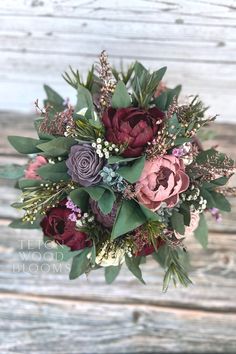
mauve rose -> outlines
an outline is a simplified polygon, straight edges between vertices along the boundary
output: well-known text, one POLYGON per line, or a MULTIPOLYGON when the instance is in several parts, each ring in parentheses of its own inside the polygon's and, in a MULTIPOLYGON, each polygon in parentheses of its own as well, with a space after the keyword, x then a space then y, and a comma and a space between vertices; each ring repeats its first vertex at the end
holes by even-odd
POLYGON ((112 142, 118 145, 123 144, 127 144, 128 146, 122 155, 126 157, 135 157, 139 156, 143 153, 144 149, 148 142, 152 141, 157 133, 160 126, 164 118, 164 113, 154 107, 146 111, 142 109, 133 107, 131 108, 123 108, 117 109, 109 108, 104 114, 102 118, 103 123, 106 129, 106 139, 110 142, 112 142))
POLYGON ((150 161, 146 161, 140 178, 135 187, 137 197, 139 201, 147 207, 155 211, 160 207, 162 202, 166 203, 168 208, 172 208, 179 202, 179 194, 187 190, 189 183, 189 177, 185 172, 185 168, 182 160, 172 155, 166 155, 162 157, 158 157, 154 160, 150 161))
POLYGON ((89 186, 98 184, 102 178, 100 172, 102 168, 104 163, 104 159, 99 157, 92 146, 88 144, 84 144, 80 145, 76 145, 72 146, 70 152, 69 157, 66 162, 68 169, 68 173, 72 178, 73 181, 78 182, 82 186, 89 186))
POLYGON ((91 208, 96 220, 100 223, 105 227, 110 228, 112 228, 116 217, 116 213, 118 208, 117 204, 114 204, 112 210, 109 214, 103 214, 98 206, 98 203, 95 201, 91 199, 90 200, 90 204, 91 208))
POLYGON ((25 171, 25 178, 30 179, 41 179, 41 178, 37 173, 37 169, 42 166, 48 163, 48 161, 42 156, 38 155, 34 160, 29 163, 25 171))
POLYGON ((60 207, 53 208, 48 211, 46 215, 41 222, 41 226, 43 230, 45 236, 52 238, 59 243, 67 246, 71 248, 71 250, 79 250, 91 246, 91 242, 88 238, 87 234, 83 232, 78 231, 75 227, 76 223, 70 220, 69 217, 71 213, 71 210, 66 208, 62 206, 58 206, 60 207))

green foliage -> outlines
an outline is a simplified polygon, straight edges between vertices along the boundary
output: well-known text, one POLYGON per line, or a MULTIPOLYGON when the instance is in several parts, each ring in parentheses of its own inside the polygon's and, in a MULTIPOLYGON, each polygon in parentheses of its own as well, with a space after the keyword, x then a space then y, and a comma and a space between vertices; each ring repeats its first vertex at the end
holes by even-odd
POLYGON ((174 249, 170 246, 166 245, 167 246, 163 246, 157 251, 159 252, 163 252, 164 250, 164 257, 159 256, 157 259, 163 265, 166 270, 163 282, 163 292, 167 292, 170 283, 172 280, 175 287, 179 283, 186 287, 192 283, 187 274, 185 267, 185 257, 183 257, 183 253, 184 251, 179 248, 174 249))
POLYGON ((77 102, 75 108, 75 112, 77 112, 84 108, 86 108, 90 109, 92 117, 94 117, 94 108, 92 96, 89 90, 84 87, 85 86, 79 85, 78 84, 77 91, 77 102))
POLYGON ((201 190, 201 194, 203 197, 203 198, 207 200, 207 208, 217 208, 221 210, 226 212, 230 212, 231 210, 231 206, 229 202, 225 196, 221 193, 219 193, 213 190, 205 189, 202 188, 201 190))
POLYGON ((120 207, 117 212, 116 219, 112 231, 111 238, 114 239, 118 237, 135 229, 148 221, 159 221, 160 217, 156 214, 142 205, 133 200, 122 200, 120 207))
POLYGON ((120 175, 130 183, 134 183, 137 182, 140 177, 141 174, 144 167, 145 160, 145 156, 141 156, 141 157, 135 160, 134 161, 131 165, 129 164, 126 166, 120 167, 116 172, 120 175))
POLYGON ((62 261, 66 262, 70 259, 73 258, 83 252, 83 250, 81 250, 71 251, 71 248, 65 245, 63 245, 59 244, 55 250, 55 257, 57 261, 62 261))
POLYGON ((94 141, 99 137, 103 137, 104 133, 103 128, 100 124, 100 121, 96 121, 92 119, 87 119, 87 118, 80 115, 75 115, 75 119, 76 127, 75 131, 76 133, 76 140, 80 142, 87 142, 94 141))
POLYGON ((133 94, 132 95, 132 102, 133 102, 138 106, 143 108, 147 108, 154 94, 159 83, 162 79, 165 73, 167 68, 165 67, 161 68, 160 70, 156 71, 151 74, 149 72, 143 65, 138 62, 136 62, 134 68, 134 77, 132 81, 133 94))
POLYGON ((53 157, 64 156, 68 154, 70 150, 71 146, 75 145, 77 143, 76 142, 73 138, 65 137, 58 137, 54 139, 44 143, 39 144, 38 143, 37 148, 45 153, 43 154, 49 157, 53 157))
POLYGON ((9 227, 19 229, 39 229, 40 227, 40 219, 35 220, 33 223, 29 222, 22 221, 22 219, 14 219, 9 225, 9 227))
POLYGON ((43 182, 42 180, 30 179, 23 178, 18 181, 19 188, 23 190, 26 188, 29 188, 36 187, 40 186, 43 182))
POLYGON ((140 265, 141 257, 129 257, 127 254, 125 257, 125 260, 127 267, 130 271, 141 283, 145 284, 144 280, 143 279, 141 270, 139 266, 140 265))
POLYGON ((130 96, 125 85, 123 81, 119 81, 116 86, 116 87, 112 96, 112 101, 111 101, 113 109, 114 108, 125 108, 130 107, 132 103, 131 100, 130 96))
POLYGON ((174 230, 178 233, 182 235, 184 235, 185 230, 184 217, 183 215, 175 210, 173 210, 173 212, 171 216, 171 224, 174 230))
POLYGON ((70 274, 69 277, 72 280, 77 278, 88 271, 89 270, 90 262, 90 258, 89 260, 88 255, 91 251, 91 248, 84 248, 82 252, 74 257, 73 257, 70 274))
POLYGON ((71 179, 71 178, 67 173, 68 168, 67 167, 65 161, 61 161, 54 164, 47 163, 49 164, 44 165, 37 169, 37 174, 43 178, 43 179, 52 181, 53 182, 63 181, 67 181, 71 179))
POLYGON ((198 227, 194 232, 194 234, 195 238, 196 238, 203 248, 207 248, 208 242, 208 230, 207 223, 205 217, 206 216, 202 213, 201 212, 198 227))
POLYGON ((135 63, 133 63, 127 68, 126 72, 121 65, 121 70, 117 70, 117 69, 113 67, 112 69, 112 73, 117 82, 121 80, 123 81, 125 85, 128 85, 131 79, 132 75, 134 71, 134 69, 135 63))
POLYGON ((124 163, 126 163, 136 160, 141 158, 139 157, 134 157, 126 158, 122 156, 118 155, 120 156, 110 156, 108 160, 108 164, 124 163))
POLYGON ((121 265, 117 266, 113 266, 105 267, 105 279, 107 284, 110 284, 115 280, 119 273, 121 268, 121 265))
POLYGON ((65 108, 64 100, 57 92, 47 85, 44 85, 44 89, 46 93, 48 99, 44 100, 44 104, 45 106, 48 105, 52 106, 55 110, 56 112, 60 112, 64 110, 65 108))
POLYGON ((169 107, 172 103, 174 98, 178 98, 179 95, 182 88, 182 87, 180 84, 173 89, 168 89, 162 93, 158 97, 154 99, 154 103, 158 109, 159 108, 162 111, 167 111, 169 107))
POLYGON ((32 154, 37 153, 39 152, 39 148, 36 146, 43 143, 46 141, 27 137, 15 136, 8 136, 8 139, 10 143, 19 153, 26 154, 32 154))
POLYGON ((24 172, 26 167, 25 165, 10 164, 8 165, 0 166, 0 178, 5 179, 19 179, 24 176, 24 172))
POLYGON ((101 210, 103 214, 107 214, 111 212, 114 203, 116 199, 116 197, 114 193, 109 187, 104 185, 103 185, 98 186, 82 187, 74 190, 70 193, 70 197, 75 204, 79 207, 80 207, 82 211, 88 211, 89 197, 94 200, 98 202, 98 205, 101 210))
POLYGON ((95 81, 97 81, 97 79, 94 73, 94 64, 88 72, 87 77, 85 81, 83 81, 82 77, 78 70, 74 70, 71 66, 69 67, 70 71, 70 73, 66 72, 62 75, 65 81, 74 88, 77 89, 79 85, 84 87, 91 92, 92 91, 95 84, 95 81))

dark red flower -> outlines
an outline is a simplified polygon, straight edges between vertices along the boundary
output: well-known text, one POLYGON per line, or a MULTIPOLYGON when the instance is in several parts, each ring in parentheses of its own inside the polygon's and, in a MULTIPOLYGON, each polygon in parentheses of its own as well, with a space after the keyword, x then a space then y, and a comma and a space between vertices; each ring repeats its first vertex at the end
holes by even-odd
POLYGON ((75 222, 69 219, 69 215, 71 214, 71 210, 64 207, 61 204, 60 206, 53 208, 48 211, 46 215, 41 222, 41 226, 43 230, 44 235, 52 238, 59 243, 67 246, 71 248, 71 250, 79 250, 91 246, 91 242, 88 238, 87 234, 80 231, 76 230, 75 226, 75 222))
POLYGON ((117 109, 109 108, 104 113, 102 120, 104 125, 106 129, 106 139, 110 142, 117 144, 125 144, 129 145, 122 155, 126 157, 136 157, 141 155, 144 149, 148 142, 152 141, 157 133, 162 122, 164 118, 164 113, 155 107, 148 110, 144 110, 139 108, 129 107, 131 108, 123 108, 117 109))
MULTIPOLYGON (((151 244, 146 244, 143 248, 136 253, 136 256, 147 256, 153 253, 155 250, 154 246, 151 244)), ((157 240, 156 249, 158 249, 160 247, 164 244, 164 241, 162 239, 158 238, 157 240)))

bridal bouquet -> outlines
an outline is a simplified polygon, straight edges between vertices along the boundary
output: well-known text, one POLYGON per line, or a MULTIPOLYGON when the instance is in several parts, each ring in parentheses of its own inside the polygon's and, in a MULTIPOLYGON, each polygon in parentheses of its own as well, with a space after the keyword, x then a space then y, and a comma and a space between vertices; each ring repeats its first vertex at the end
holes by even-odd
POLYGON ((164 290, 168 289, 169 281, 179 282, 185 286, 191 283, 185 267, 186 254, 185 239, 194 235, 203 247, 207 247, 207 227, 205 216, 207 212, 220 219, 220 211, 230 212, 230 205, 226 197, 230 192, 229 188, 223 187, 234 173, 234 162, 224 154, 213 148, 204 151, 199 139, 199 131, 216 117, 206 117, 206 108, 198 97, 192 97, 187 104, 178 105, 178 97, 181 87, 167 88, 162 81, 166 70, 166 66, 152 73, 137 61, 125 71, 120 72, 110 66, 105 52, 101 52, 98 64, 89 71, 86 81, 83 81, 79 72, 72 70, 63 77, 77 91, 77 102, 74 106, 49 87, 45 86, 47 98, 42 109, 37 100, 36 105, 39 115, 35 121, 38 138, 10 136, 9 141, 18 152, 28 155, 30 160, 24 171, 24 175, 17 181, 17 187, 22 190, 21 200, 13 204, 15 208, 24 210, 24 214, 21 219, 13 221, 12 227, 41 228, 46 242, 54 242, 64 261, 71 260, 70 280, 76 278, 83 274, 104 267, 105 277, 109 284, 116 278, 123 263, 144 284, 140 266, 150 254, 164 267, 164 290))

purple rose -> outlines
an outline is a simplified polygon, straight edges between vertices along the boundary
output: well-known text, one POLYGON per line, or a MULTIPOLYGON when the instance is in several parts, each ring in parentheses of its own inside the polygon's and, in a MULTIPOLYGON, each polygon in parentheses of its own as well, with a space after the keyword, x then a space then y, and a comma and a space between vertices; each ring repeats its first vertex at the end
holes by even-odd
POLYGON ((106 214, 103 214, 98 206, 98 203, 95 201, 91 199, 90 200, 90 204, 91 208, 96 220, 100 223, 105 227, 110 228, 113 226, 115 220, 118 207, 119 206, 115 203, 110 213, 105 215, 106 214))
POLYGON ((78 182, 81 186, 85 186, 85 187, 98 184, 102 178, 100 172, 102 168, 104 163, 104 159, 99 157, 92 146, 88 144, 83 144, 81 145, 76 145, 72 146, 70 152, 69 157, 66 162, 68 169, 68 173, 72 178, 73 181, 78 182))

